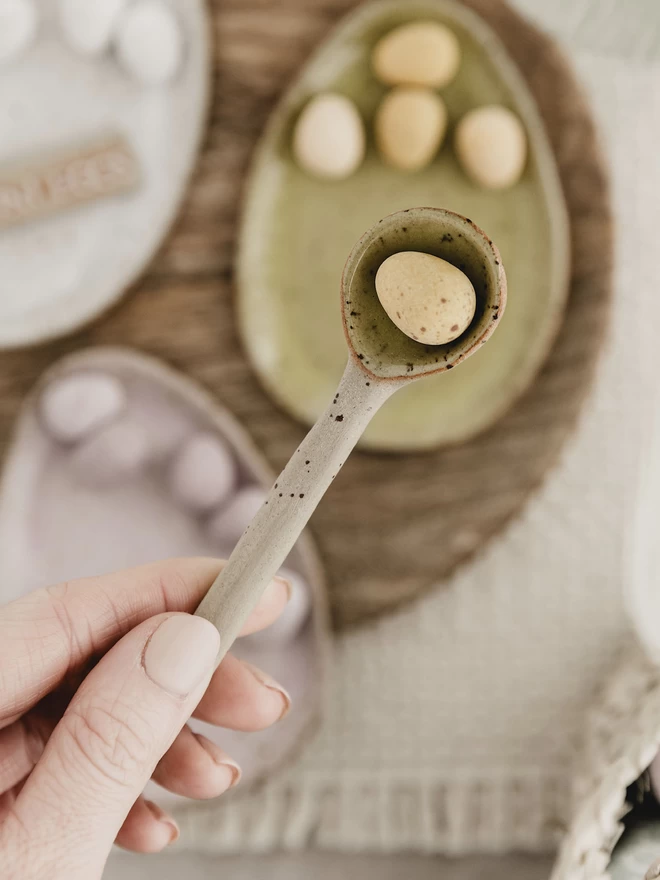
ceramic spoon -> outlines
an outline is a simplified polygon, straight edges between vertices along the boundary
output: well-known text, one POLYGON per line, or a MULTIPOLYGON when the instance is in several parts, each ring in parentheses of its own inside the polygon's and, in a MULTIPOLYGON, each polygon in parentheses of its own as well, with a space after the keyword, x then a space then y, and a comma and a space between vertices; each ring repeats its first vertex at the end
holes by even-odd
POLYGON ((506 303, 506 279, 497 248, 470 220, 442 209, 418 208, 393 214, 380 221, 362 237, 349 256, 341 279, 341 303, 344 329, 349 351, 348 364, 333 400, 291 458, 196 612, 215 624, 222 637, 221 658, 227 652, 269 581, 281 566, 326 491, 377 410, 400 388, 427 375, 450 370, 478 349, 493 334, 506 303), (462 336, 445 346, 425 346, 407 337, 393 324, 381 306, 375 288, 376 270, 387 257, 406 249, 433 254, 453 263, 471 279, 477 296, 477 307, 474 319, 462 336))

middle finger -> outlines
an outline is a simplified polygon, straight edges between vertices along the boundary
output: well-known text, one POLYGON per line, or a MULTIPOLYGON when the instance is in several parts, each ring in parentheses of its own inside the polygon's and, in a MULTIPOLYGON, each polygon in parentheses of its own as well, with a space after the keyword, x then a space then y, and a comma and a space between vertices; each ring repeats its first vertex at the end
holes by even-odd
POLYGON ((291 698, 285 689, 268 674, 248 663, 228 654, 223 660, 213 676, 205 693, 193 714, 194 717, 217 726, 243 731, 258 731, 267 728, 285 716, 291 705, 291 698))

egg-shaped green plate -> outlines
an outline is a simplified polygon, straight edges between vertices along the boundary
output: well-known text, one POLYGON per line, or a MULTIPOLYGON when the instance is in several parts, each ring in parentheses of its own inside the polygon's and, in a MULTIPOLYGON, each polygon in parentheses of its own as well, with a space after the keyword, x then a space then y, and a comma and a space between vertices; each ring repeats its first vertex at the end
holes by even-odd
POLYGON ((385 1, 362 5, 339 25, 318 49, 274 111, 255 153, 246 193, 238 250, 238 309, 240 329, 250 359, 266 389, 292 416, 311 425, 330 400, 346 363, 346 346, 342 331, 338 285, 345 258, 364 231, 387 213, 415 206, 442 206, 467 216, 487 232, 500 249, 508 278, 509 301, 503 322, 489 343, 456 371, 419 381, 398 392, 375 418, 363 438, 363 446, 385 450, 425 449, 467 440, 494 423, 531 383, 547 355, 560 325, 569 285, 569 224, 556 163, 539 112, 523 78, 495 34, 479 16, 452 0, 417 0, 407 3, 385 1), (370 68, 370 52, 380 37, 401 23, 422 18, 445 22, 456 34, 461 43, 462 63, 456 79, 441 92, 449 112, 449 132, 439 155, 427 169, 412 174, 395 171, 383 163, 372 142, 372 119, 386 89, 376 81, 370 68), (370 137, 366 160, 353 176, 340 182, 315 179, 297 167, 291 152, 292 129, 301 109, 313 94, 331 89, 353 98, 362 114, 370 137), (508 191, 483 191, 466 177, 457 162, 452 145, 454 124, 471 108, 499 102, 514 110, 525 124, 530 154, 522 179, 508 191))

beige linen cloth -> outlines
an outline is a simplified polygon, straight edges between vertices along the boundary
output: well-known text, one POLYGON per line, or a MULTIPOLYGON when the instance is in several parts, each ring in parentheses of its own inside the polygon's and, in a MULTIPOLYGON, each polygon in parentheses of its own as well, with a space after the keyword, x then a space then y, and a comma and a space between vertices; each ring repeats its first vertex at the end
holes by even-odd
POLYGON ((333 684, 324 726, 296 763, 256 793, 211 806, 197 807, 180 817, 186 845, 214 852, 292 850, 313 846, 345 852, 499 853, 516 848, 538 853, 555 847, 568 814, 575 751, 585 720, 585 709, 632 637, 622 609, 622 548, 646 411, 660 367, 660 0, 519 0, 515 5, 564 41, 591 98, 611 165, 618 226, 616 289, 612 328, 593 390, 576 433, 553 472, 517 520, 470 565, 456 573, 447 587, 372 625, 338 637, 333 684))

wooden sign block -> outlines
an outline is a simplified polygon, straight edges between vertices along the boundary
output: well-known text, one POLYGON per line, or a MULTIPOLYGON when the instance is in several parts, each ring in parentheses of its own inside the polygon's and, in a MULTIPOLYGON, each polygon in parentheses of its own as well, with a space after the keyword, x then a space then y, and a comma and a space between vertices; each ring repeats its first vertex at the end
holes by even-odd
POLYGON ((137 157, 127 141, 119 134, 46 157, 31 163, 14 164, 0 169, 0 230, 33 220, 89 202, 133 190, 139 182, 140 177, 137 157))

